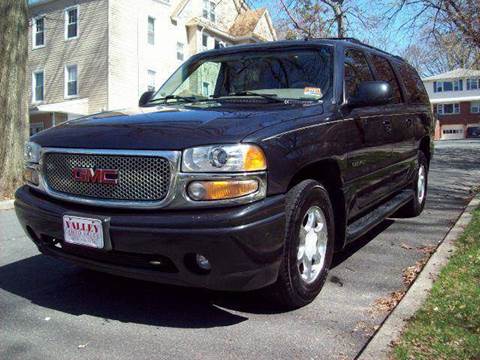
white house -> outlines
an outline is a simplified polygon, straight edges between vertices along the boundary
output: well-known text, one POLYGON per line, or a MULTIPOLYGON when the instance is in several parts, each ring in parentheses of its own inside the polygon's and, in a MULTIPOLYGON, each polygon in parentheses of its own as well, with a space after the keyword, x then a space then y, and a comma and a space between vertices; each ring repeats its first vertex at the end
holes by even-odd
POLYGON ((236 44, 276 40, 276 35, 267 9, 252 9, 242 0, 40 0, 30 6, 29 67, 32 81, 30 92, 31 105, 30 109, 31 133, 37 132, 67 119, 98 112, 134 106, 143 92, 160 86, 177 67, 190 56, 203 50, 236 44))
POLYGON ((452 71, 437 75, 425 78, 423 80, 435 113, 437 117, 436 136, 437 139, 459 139, 475 137, 480 137, 480 70, 457 69, 452 71))

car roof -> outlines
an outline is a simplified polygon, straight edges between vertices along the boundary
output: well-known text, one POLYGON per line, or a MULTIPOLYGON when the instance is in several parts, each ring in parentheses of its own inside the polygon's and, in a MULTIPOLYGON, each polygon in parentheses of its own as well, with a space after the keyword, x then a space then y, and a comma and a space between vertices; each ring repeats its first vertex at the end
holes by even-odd
POLYGON ((405 60, 398 56, 389 53, 385 51, 362 42, 354 38, 313 38, 315 39, 293 40, 285 40, 236 45, 218 49, 214 49, 203 52, 196 55, 209 55, 207 56, 226 54, 246 50, 266 50, 274 48, 282 48, 317 45, 328 45, 337 47, 339 46, 352 48, 356 48, 380 55, 388 57, 395 60, 405 62, 405 60))

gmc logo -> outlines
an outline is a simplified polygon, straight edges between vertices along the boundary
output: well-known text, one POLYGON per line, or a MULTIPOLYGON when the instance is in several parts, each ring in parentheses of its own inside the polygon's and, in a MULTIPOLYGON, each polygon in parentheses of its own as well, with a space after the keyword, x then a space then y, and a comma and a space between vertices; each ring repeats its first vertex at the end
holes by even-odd
POLYGON ((72 175, 75 181, 79 182, 90 183, 96 183, 114 185, 118 185, 118 170, 114 169, 104 169, 82 168, 72 168, 72 175))

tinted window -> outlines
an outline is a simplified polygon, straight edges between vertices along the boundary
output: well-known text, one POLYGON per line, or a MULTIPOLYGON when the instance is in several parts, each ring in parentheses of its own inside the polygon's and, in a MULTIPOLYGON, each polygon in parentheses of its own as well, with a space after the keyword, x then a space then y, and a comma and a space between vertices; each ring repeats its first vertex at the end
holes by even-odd
POLYGON ((223 89, 221 89, 221 95, 244 90, 277 89, 300 89, 303 93, 305 88, 313 87, 321 89, 324 94, 330 86, 329 69, 331 65, 330 49, 324 48, 317 51, 307 51, 285 52, 281 54, 274 54, 255 57, 248 57, 229 62, 224 65, 224 78, 223 89))
POLYGON ((368 65, 368 63, 364 55, 361 51, 349 49, 345 53, 345 94, 346 98, 356 96, 359 84, 364 81, 369 81, 373 80, 373 76, 368 65))
POLYGON ((281 98, 287 98, 312 100, 326 99, 332 96, 333 70, 333 56, 331 47, 324 46, 317 49, 299 49, 288 51, 281 49, 273 49, 268 52, 247 51, 230 54, 221 54, 204 57, 198 60, 192 59, 183 64, 159 90, 154 99, 158 99, 171 95, 190 96, 199 97, 204 96, 206 87, 202 84, 208 82, 208 94, 217 97, 236 97, 235 93, 250 92, 269 94, 281 98))
POLYGON ((405 63, 400 63, 398 66, 401 78, 403 82, 406 89, 408 101, 412 103, 429 103, 429 99, 424 87, 423 83, 421 79, 413 67, 405 63))
POLYGON ((380 56, 374 55, 373 57, 373 61, 376 71, 379 80, 386 81, 391 85, 393 92, 393 99, 391 103, 402 103, 402 98, 401 94, 400 87, 397 80, 393 70, 388 60, 380 56))

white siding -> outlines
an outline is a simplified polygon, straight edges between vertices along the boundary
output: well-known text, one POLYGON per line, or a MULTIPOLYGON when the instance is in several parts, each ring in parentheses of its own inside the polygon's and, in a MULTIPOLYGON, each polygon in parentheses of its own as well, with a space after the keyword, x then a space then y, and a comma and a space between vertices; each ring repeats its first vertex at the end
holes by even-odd
MULTIPOLYGON (((45 15, 45 46, 37 49, 32 49, 32 28, 29 29, 29 59, 28 63, 29 73, 39 69, 45 69, 45 104, 70 102, 65 97, 64 88, 65 84, 64 71, 66 64, 77 64, 79 76, 78 82, 79 86, 79 93, 78 98, 88 99, 88 113, 100 112, 107 107, 107 71, 108 27, 108 0, 85 0, 80 2, 73 0, 65 0, 63 1, 54 1, 32 7, 30 11, 32 18, 38 15, 45 15), (77 4, 79 8, 79 37, 65 42, 65 28, 64 9, 77 4)), ((31 101, 31 88, 30 90, 30 103, 31 101)))
MULTIPOLYGON (((474 90, 467 90, 466 78, 463 78, 463 91, 454 91, 434 92, 433 87, 434 81, 425 81, 424 84, 430 99, 433 102, 442 102, 442 100, 448 100, 444 102, 455 102, 455 98, 466 98, 475 97, 480 98, 480 89, 474 90)), ((469 101, 467 100, 461 100, 464 101, 469 101)), ((437 81, 442 81, 441 79, 437 81)), ((449 81, 453 79, 449 79, 449 81)))

